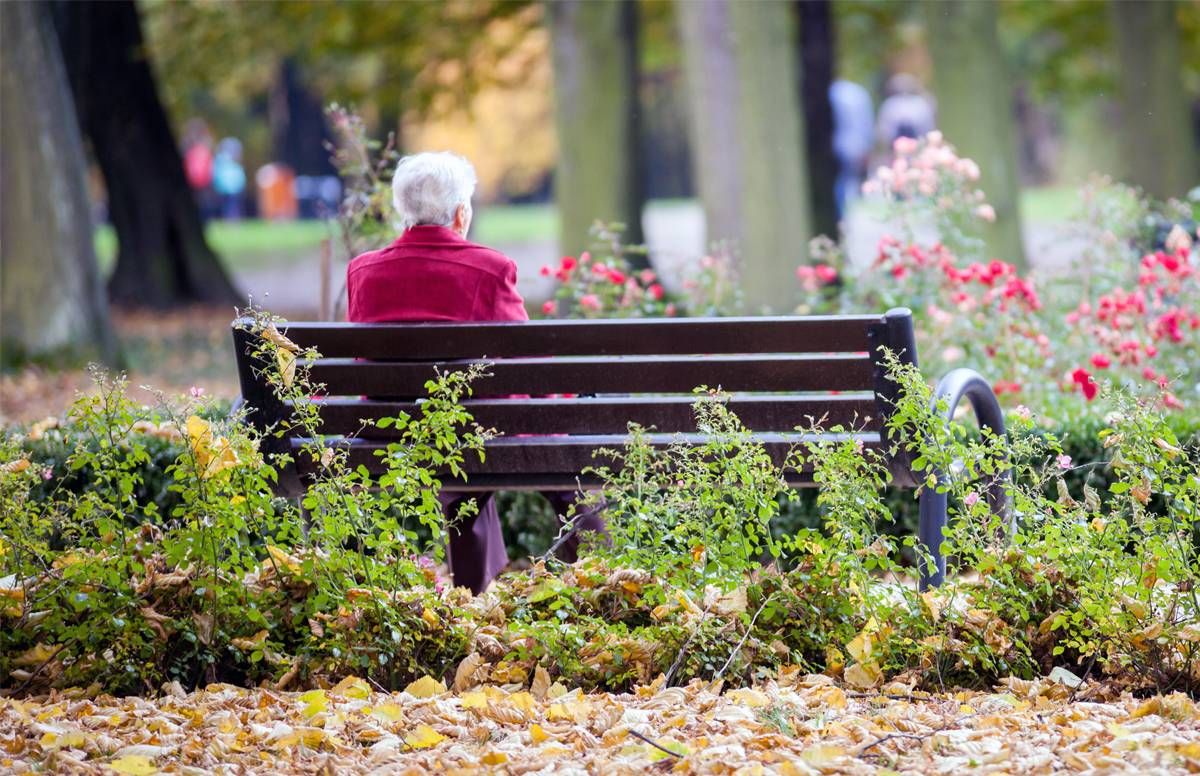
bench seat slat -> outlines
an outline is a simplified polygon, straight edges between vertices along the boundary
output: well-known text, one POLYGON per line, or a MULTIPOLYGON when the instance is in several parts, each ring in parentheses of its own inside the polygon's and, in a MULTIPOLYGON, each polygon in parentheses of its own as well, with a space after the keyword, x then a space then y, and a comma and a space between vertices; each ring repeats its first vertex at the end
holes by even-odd
POLYGON ((815 317, 743 317, 715 319, 586 320, 494 323, 418 323, 392 324, 292 323, 280 328, 301 347, 315 347, 326 358, 402 359, 429 360, 475 358, 483 354, 489 358, 588 355, 679 355, 699 352, 716 353, 861 352, 869 350, 868 328, 881 319, 877 314, 815 317))
MULTIPOLYGON (((501 429, 507 434, 601 434, 624 433, 630 421, 663 432, 695 431, 693 407, 697 397, 688 395, 550 399, 477 399, 464 401, 464 406, 481 426, 501 429)), ((786 431, 808 422, 808 417, 824 421, 825 428, 840 425, 853 429, 878 430, 880 426, 873 392, 837 395, 765 395, 745 394, 731 396, 727 406, 752 431, 786 431)), ((421 404, 413 402, 395 402, 349 399, 330 399, 320 402, 321 433, 333 435, 357 434, 363 439, 394 439, 399 435, 395 428, 362 427, 361 420, 396 416, 403 413, 419 417, 421 404)))
MULTIPOLYGON (((551 476, 560 478, 566 483, 573 483, 580 472, 587 467, 611 463, 611 459, 593 455, 600 448, 621 449, 628 438, 626 434, 498 438, 488 443, 484 462, 470 456, 464 466, 473 486, 482 487, 480 475, 487 475, 508 483, 512 475, 551 476)), ((777 464, 781 463, 796 444, 817 439, 814 435, 769 433, 753 435, 777 464)), ((350 446, 350 465, 365 465, 372 473, 383 470, 377 451, 386 450, 387 444, 363 440, 342 441, 350 446)), ((647 434, 647 441, 657 448, 664 448, 680 441, 691 444, 703 443, 705 436, 698 434, 647 434)), ((878 433, 857 434, 826 434, 820 437, 823 441, 834 441, 851 437, 861 440, 865 448, 880 449, 881 443, 878 433)), ((298 451, 304 440, 294 439, 292 443, 300 473, 305 476, 316 473, 320 466, 298 451)), ((457 490, 460 483, 447 480, 443 483, 447 490, 457 490)))
MULTIPOLYGON (((489 365, 490 376, 475 383, 475 393, 493 395, 565 393, 688 393, 700 385, 732 391, 796 391, 864 390, 873 386, 873 364, 865 354, 765 355, 585 357, 537 358, 497 361, 489 365)), ((350 359, 320 359, 312 365, 311 380, 324 385, 327 395, 355 395, 411 397, 425 395, 424 383, 435 375, 434 363, 363 362, 350 359)), ((464 368, 470 362, 456 361, 437 364, 442 369, 464 368)))

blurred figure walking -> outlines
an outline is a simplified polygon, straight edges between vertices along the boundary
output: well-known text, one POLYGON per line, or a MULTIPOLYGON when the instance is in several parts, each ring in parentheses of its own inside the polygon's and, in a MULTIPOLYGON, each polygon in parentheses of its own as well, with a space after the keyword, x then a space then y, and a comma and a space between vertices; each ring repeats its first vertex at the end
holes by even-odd
POLYGON ((829 86, 829 98, 832 109, 834 130, 833 137, 834 154, 838 162, 838 175, 835 182, 835 197, 839 220, 844 217, 848 203, 857 198, 866 175, 868 160, 873 146, 874 128, 874 111, 871 96, 863 86, 849 80, 837 79, 829 86))
POLYGON ((246 184, 246 173, 241 163, 242 145, 236 138, 226 138, 219 143, 213 163, 212 178, 213 188, 219 198, 222 218, 229 220, 240 220, 242 213, 242 199, 246 184))
POLYGON ((203 120, 197 118, 189 121, 184 136, 184 165, 186 178, 194 194, 202 220, 207 221, 213 214, 212 193, 213 165, 212 137, 203 120))

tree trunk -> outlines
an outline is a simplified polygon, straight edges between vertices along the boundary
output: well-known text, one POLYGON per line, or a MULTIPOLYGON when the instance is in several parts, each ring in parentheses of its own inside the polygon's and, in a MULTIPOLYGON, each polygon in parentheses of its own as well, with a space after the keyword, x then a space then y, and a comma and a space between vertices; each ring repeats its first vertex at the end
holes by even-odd
MULTIPOLYGON (((555 112, 559 149, 554 185, 560 220, 559 248, 571 254, 588 245, 588 230, 595 220, 624 223, 627 242, 641 243, 643 239, 641 220, 643 197, 640 179, 637 20, 635 3, 624 0, 561 0, 546 4, 551 30, 555 88, 555 112)), ((628 257, 637 265, 646 266, 645 258, 635 255, 628 257)))
POLYGON ((326 144, 332 142, 321 101, 302 81, 295 62, 289 59, 281 64, 278 76, 271 90, 269 112, 274 160, 290 167, 294 174, 301 176, 327 176, 336 175, 326 144))
POLYGON ((960 154, 975 159, 982 171, 981 186, 995 210, 996 220, 984 229, 984 238, 990 255, 1026 267, 1018 205, 1019 193, 1014 122, 1014 103, 1007 63, 998 38, 996 2, 976 0, 944 0, 925 5, 929 45, 933 57, 935 93, 938 101, 938 125, 960 154))
POLYGON ((833 117, 829 94, 833 78, 835 51, 831 0, 794 0, 794 9, 798 16, 800 45, 799 53, 800 65, 801 102, 805 119, 806 146, 809 175, 809 188, 813 213, 813 228, 816 233, 837 237, 838 224, 835 185, 838 169, 833 147, 833 117))
POLYGON ((1181 197, 1200 180, 1200 161, 1191 133, 1188 97, 1182 82, 1183 67, 1176 4, 1168 0, 1153 2, 1109 1, 1117 48, 1121 111, 1120 123, 1126 179, 1156 198, 1181 197))
POLYGON ((107 189, 109 213, 118 237, 117 265, 108 285, 111 299, 118 304, 163 308, 193 302, 228 304, 238 300, 238 294, 205 239, 196 202, 184 175, 182 159, 157 90, 145 49, 137 8, 132 0, 108 2, 62 2, 55 6, 62 50, 83 132, 89 139, 107 189))
POLYGON ((0 188, 4 200, 0 212, 0 325, 5 364, 33 356, 101 357, 112 364, 117 356, 93 247, 83 147, 48 6, 37 3, 12 2, 0 5, 0 188))
POLYGON ((791 310, 795 300, 794 267, 805 260, 811 229, 804 123, 797 99, 794 25, 788 4, 782 0, 681 0, 677 5, 693 133, 693 160, 706 217, 708 240, 733 240, 740 259, 741 285, 751 309, 791 310))

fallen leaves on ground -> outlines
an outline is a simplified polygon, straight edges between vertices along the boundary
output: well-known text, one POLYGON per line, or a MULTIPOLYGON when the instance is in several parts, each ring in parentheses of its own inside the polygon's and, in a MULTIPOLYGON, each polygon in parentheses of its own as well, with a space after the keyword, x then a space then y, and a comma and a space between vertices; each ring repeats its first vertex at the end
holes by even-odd
POLYGON ((351 677, 330 688, 295 693, 217 685, 186 695, 176 685, 159 699, 88 697, 76 690, 33 699, 0 699, 0 769, 6 772, 59 771, 136 774, 171 772, 475 773, 486 769, 509 773, 639 773, 655 765, 681 773, 797 774, 914 771, 934 773, 1114 770, 1200 771, 1200 707, 1181 693, 1140 700, 1127 694, 1105 702, 1078 700, 1061 682, 1008 679, 991 693, 965 692, 928 696, 889 684, 879 693, 850 692, 827 677, 784 671, 779 680, 722 694, 719 686, 697 680, 685 687, 662 687, 662 679, 627 694, 586 694, 558 686, 535 693, 489 686, 457 694, 432 677, 398 693, 375 693, 366 681, 351 677))

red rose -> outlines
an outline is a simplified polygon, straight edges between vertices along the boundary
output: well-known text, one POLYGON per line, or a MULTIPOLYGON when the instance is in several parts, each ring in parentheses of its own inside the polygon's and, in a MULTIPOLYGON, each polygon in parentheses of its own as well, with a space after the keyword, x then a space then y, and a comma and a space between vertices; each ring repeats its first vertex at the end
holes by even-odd
POLYGON ((1105 354, 1101 353, 1097 353, 1092 355, 1091 359, 1090 359, 1093 366, 1099 369, 1105 369, 1111 366, 1111 359, 1105 354))

